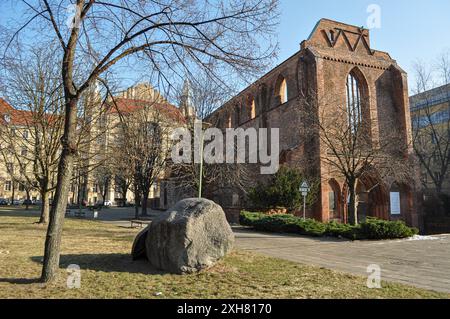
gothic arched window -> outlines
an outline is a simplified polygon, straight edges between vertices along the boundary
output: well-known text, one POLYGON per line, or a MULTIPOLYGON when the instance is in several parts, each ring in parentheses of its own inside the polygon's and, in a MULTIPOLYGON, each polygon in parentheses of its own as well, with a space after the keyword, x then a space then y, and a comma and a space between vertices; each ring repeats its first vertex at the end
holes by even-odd
POLYGON ((347 113, 348 117, 349 125, 352 131, 352 132, 356 132, 362 120, 361 101, 361 89, 360 84, 358 80, 353 73, 350 73, 347 78, 347 82, 346 86, 347 92, 347 113))
POLYGON ((250 119, 252 120, 256 118, 256 106, 255 101, 252 97, 250 100, 249 106, 250 104, 250 119))
POLYGON ((283 78, 280 84, 279 91, 280 98, 281 102, 281 104, 288 102, 288 91, 286 79, 283 78))

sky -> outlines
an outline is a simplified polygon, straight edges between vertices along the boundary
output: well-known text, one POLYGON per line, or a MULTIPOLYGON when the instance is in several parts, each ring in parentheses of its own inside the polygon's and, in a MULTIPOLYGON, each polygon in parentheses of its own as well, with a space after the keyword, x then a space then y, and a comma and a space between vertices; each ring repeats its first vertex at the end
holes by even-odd
MULTIPOLYGON (((413 66, 415 61, 419 60, 429 64, 440 54, 446 50, 450 51, 450 0, 280 0, 280 11, 281 15, 280 24, 277 32, 280 49, 275 65, 279 64, 299 50, 301 40, 307 39, 317 22, 322 18, 326 18, 350 24, 367 27, 368 23, 367 19, 371 15, 367 11, 369 6, 374 4, 380 7, 380 28, 371 29, 371 47, 375 49, 388 52, 409 75, 411 88, 414 78, 413 66)), ((11 6, 0 0, 0 20, 14 17, 11 6)))
POLYGON ((359 26, 368 26, 367 20, 370 14, 367 10, 370 4, 377 4, 381 10, 380 19, 380 28, 371 29, 371 45, 373 49, 387 51, 409 75, 410 82, 414 80, 413 66, 415 61, 419 60, 430 64, 440 54, 446 50, 450 50, 450 0, 445 0, 322 0, 281 0, 281 23, 279 27, 279 40, 280 48, 278 64, 299 50, 300 42, 308 38, 316 23, 322 18, 326 18, 359 26))

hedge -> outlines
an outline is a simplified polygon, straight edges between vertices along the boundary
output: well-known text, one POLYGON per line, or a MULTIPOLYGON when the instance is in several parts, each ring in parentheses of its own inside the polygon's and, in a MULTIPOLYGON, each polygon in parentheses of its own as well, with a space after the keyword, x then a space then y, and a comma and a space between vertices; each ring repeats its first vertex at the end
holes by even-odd
POLYGON ((240 217, 241 225, 252 227, 256 230, 268 232, 289 233, 318 237, 330 236, 333 237, 341 237, 354 240, 359 239, 397 239, 410 237, 418 233, 417 229, 408 227, 402 221, 385 221, 367 217, 367 221, 357 226, 342 224, 334 222, 324 223, 311 219, 304 220, 296 216, 287 214, 283 215, 274 215, 270 216, 262 213, 255 213, 242 211, 240 217))

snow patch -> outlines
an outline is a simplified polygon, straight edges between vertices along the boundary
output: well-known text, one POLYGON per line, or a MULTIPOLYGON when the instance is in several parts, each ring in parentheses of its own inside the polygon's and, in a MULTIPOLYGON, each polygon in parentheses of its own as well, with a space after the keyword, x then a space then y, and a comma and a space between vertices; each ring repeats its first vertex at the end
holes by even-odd
POLYGON ((416 241, 433 240, 438 240, 442 239, 442 238, 434 236, 427 236, 415 235, 406 239, 409 241, 416 241))

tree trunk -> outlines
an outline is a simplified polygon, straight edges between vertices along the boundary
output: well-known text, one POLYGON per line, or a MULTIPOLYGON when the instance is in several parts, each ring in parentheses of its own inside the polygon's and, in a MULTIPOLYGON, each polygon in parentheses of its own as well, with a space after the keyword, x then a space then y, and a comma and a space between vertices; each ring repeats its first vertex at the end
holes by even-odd
POLYGON ((15 185, 14 181, 11 182, 12 186, 11 205, 14 206, 15 192, 15 185))
POLYGON ((135 192, 135 218, 138 219, 139 217, 139 211, 140 197, 139 192, 135 192))
POLYGON ((49 193, 45 191, 46 192, 41 192, 42 203, 41 210, 41 215, 38 224, 42 224, 44 225, 48 224, 49 220, 49 207, 50 209, 49 202, 49 193))
POLYGON ((122 203, 123 207, 126 207, 127 203, 127 195, 128 187, 125 182, 124 184, 121 185, 122 199, 123 202, 122 203))
POLYGON ((76 140, 77 108, 78 98, 73 96, 66 99, 66 118, 64 128, 64 134, 62 140, 62 151, 58 169, 58 173, 56 190, 50 214, 50 219, 45 244, 44 260, 41 278, 42 282, 50 282, 54 280, 57 274, 59 268, 60 254, 60 247, 64 220, 67 203, 70 184, 73 172, 74 160, 76 152, 76 140))
POLYGON ((26 198, 27 196, 26 201, 26 206, 25 210, 29 210, 29 205, 30 195, 30 191, 28 190, 26 190, 26 198))
POLYGON ((145 217, 148 216, 147 212, 148 200, 149 194, 149 190, 145 190, 143 193, 142 200, 142 210, 141 215, 145 217))
POLYGON ((350 181, 352 182, 348 182, 349 194, 348 217, 349 216, 350 223, 354 225, 358 225, 358 215, 356 199, 356 182, 354 181, 350 181))

